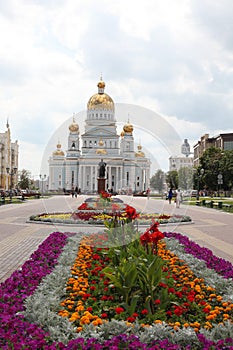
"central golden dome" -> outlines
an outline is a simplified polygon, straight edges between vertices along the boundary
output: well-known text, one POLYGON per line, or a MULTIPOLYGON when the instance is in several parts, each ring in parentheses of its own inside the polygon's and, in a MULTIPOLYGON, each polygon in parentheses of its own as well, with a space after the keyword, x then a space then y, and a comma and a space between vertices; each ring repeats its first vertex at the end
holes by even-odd
POLYGON ((101 80, 100 80, 97 85, 98 89, 98 93, 92 96, 89 100, 87 104, 87 109, 90 110, 105 110, 114 111, 114 103, 112 99, 108 94, 104 93, 105 83, 101 80))

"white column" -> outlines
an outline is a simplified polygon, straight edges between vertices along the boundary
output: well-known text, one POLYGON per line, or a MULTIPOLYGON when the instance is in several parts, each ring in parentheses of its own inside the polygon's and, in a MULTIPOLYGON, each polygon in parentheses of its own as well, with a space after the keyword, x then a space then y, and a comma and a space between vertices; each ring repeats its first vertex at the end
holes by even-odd
POLYGON ((111 166, 109 166, 108 177, 108 185, 111 190, 112 188, 112 179, 111 176, 112 178, 111 170, 111 166))
POLYGON ((83 189, 85 192, 86 188, 86 165, 84 165, 83 168, 83 189))

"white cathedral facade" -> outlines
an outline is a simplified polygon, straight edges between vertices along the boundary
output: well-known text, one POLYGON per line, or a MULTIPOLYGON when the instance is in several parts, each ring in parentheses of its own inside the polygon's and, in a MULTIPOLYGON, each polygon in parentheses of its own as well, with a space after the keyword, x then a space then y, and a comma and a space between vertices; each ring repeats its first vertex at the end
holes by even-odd
POLYGON ((135 149, 133 130, 133 126, 129 122, 124 125, 123 130, 119 136, 117 133, 114 102, 110 96, 104 92, 105 84, 101 79, 98 84, 98 92, 91 97, 87 104, 87 113, 85 123, 85 132, 80 136, 79 126, 74 119, 69 127, 68 136, 68 147, 66 152, 63 152, 60 142, 58 142, 57 147, 49 159, 49 190, 59 190, 63 189, 70 191, 76 188, 80 189, 81 193, 96 193, 98 189, 99 163, 102 159, 106 164, 106 190, 118 193, 122 191, 131 192, 139 192, 144 191, 149 187, 150 177, 150 159, 146 158, 141 145, 137 145, 137 152, 135 149))

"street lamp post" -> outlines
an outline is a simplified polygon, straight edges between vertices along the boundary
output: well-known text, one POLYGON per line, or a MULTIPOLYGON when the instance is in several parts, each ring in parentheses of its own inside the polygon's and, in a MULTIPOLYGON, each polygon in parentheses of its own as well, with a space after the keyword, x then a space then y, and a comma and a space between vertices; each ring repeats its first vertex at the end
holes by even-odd
POLYGON ((201 177, 202 177, 204 173, 204 169, 202 169, 201 168, 200 173, 197 174, 197 189, 196 200, 199 200, 199 192, 200 188, 198 187, 200 187, 200 183, 201 177))
POLYGON ((17 171, 17 167, 14 167, 14 168, 10 170, 10 167, 6 167, 7 174, 10 176, 10 202, 12 202, 12 195, 13 181, 13 177, 16 173, 17 171))
POLYGON ((41 190, 43 196, 43 185, 45 178, 46 180, 46 175, 45 173, 42 177, 41 173, 39 176, 41 180, 42 183, 41 190))

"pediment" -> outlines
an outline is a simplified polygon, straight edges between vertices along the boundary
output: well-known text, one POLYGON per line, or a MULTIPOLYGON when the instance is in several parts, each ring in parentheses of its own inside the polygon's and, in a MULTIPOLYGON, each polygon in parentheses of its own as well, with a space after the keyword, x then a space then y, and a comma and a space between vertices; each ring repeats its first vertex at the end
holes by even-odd
POLYGON ((99 128, 93 128, 90 130, 89 130, 81 135, 82 139, 84 137, 103 137, 101 138, 110 137, 120 137, 115 132, 108 130, 105 128, 101 128, 97 127, 99 128))

